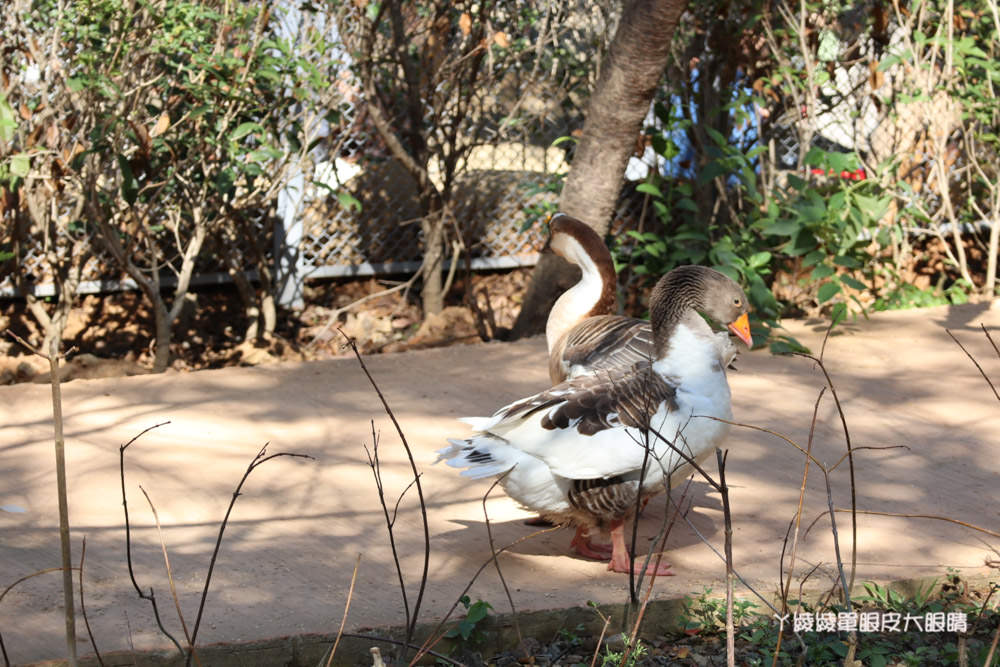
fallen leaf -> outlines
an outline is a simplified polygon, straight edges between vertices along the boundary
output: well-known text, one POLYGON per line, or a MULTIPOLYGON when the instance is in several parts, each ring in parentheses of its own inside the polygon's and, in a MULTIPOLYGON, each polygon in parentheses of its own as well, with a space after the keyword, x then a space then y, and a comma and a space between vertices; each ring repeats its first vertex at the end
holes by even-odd
POLYGON ((501 31, 497 31, 493 37, 494 43, 502 48, 507 48, 510 46, 510 42, 505 32, 501 31))
POLYGON ((150 132, 150 137, 156 137, 164 133, 170 127, 170 119, 168 113, 163 113, 158 119, 150 132))
POLYGON ((677 647, 676 656, 679 659, 684 659, 688 657, 690 653, 690 648, 686 646, 677 647))
POLYGON ((46 144, 50 149, 54 149, 58 146, 59 132, 57 126, 54 124, 50 124, 46 131, 46 144))
POLYGON ((23 120, 30 120, 32 114, 30 109, 22 102, 19 108, 19 113, 23 120))
POLYGON ((463 35, 469 35, 471 31, 471 26, 472 22, 469 13, 463 12, 459 19, 459 26, 461 31, 463 35))

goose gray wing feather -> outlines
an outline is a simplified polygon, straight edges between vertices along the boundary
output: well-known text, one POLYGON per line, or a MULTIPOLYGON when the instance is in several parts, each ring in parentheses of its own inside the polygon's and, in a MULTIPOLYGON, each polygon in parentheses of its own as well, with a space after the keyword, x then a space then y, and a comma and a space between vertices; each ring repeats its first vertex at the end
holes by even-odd
POLYGON ((553 381, 560 381, 570 377, 618 368, 629 369, 638 363, 651 360, 654 351, 652 330, 648 321, 616 315, 602 315, 585 319, 567 333, 562 344, 550 362, 550 374, 553 381))
POLYGON ((503 419, 525 419, 542 410, 550 410, 541 420, 541 426, 549 430, 574 428, 582 435, 593 435, 602 430, 625 426, 647 429, 652 416, 663 402, 668 402, 670 409, 676 409, 676 388, 654 372, 649 361, 642 361, 629 368, 612 368, 573 378, 505 408, 502 415, 503 419))

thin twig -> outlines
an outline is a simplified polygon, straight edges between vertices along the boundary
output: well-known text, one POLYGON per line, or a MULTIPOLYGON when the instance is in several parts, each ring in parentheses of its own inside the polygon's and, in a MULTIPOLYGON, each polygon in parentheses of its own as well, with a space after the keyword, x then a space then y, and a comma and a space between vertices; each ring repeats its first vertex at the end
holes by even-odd
POLYGON ((989 650, 983 664, 983 667, 992 667, 993 663, 993 658, 998 646, 1000 643, 1000 625, 999 623, 996 630, 989 650))
MULTIPOLYGON (((976 359, 954 335, 950 330, 945 329, 946 332, 955 342, 969 358, 989 385, 998 401, 1000 401, 1000 394, 995 386, 976 359)), ((990 342, 992 343, 992 338, 990 342)))
MULTIPOLYGON (((9 591, 21 583, 36 576, 53 572, 63 572, 63 567, 53 567, 44 569, 25 576, 18 579, 8 586, 4 590, 0 595, 0 603, 9 591)), ((0 652, 2 652, 7 667, 11 666, 6 651, 2 638, 2 633, 0 633, 0 652)))
POLYGON ((200 667, 200 660, 191 641, 191 639, 180 605, 178 597, 166 546, 158 513, 149 495, 141 485, 138 487, 145 497, 153 514, 164 559, 166 573, 168 578, 168 582, 180 623, 189 648, 195 654, 194 658, 200 667))
POLYGON ((343 633, 351 603, 356 580, 361 560, 362 554, 358 553, 354 568, 343 615, 336 639, 332 647, 328 658, 326 662, 326 667, 330 667, 343 633))
MULTIPOLYGON (((793 537, 787 577, 782 592, 782 614, 788 614, 787 600, 792 578, 797 550, 798 540, 810 462, 810 457, 806 455, 804 466, 799 499, 795 515, 793 519, 795 531, 793 537)), ((814 409, 809 433, 806 452, 811 454, 814 437, 819 405, 827 387, 822 387, 814 405, 814 409)), ((772 663, 772 667, 776 667, 782 641, 783 625, 779 629, 772 663)), ((783 565, 783 553, 780 565, 783 565)))
MULTIPOLYGON (((1000 539, 1000 533, 959 520, 948 517, 936 515, 886 512, 856 509, 858 514, 892 517, 909 518, 917 518, 937 520, 956 524, 1000 539)), ((845 508, 836 508, 835 512, 848 512, 852 510, 845 508)))
POLYGON ((726 641, 727 663, 728 667, 735 667, 735 631, 733 617, 733 584, 734 572, 732 546, 732 531, 731 510, 729 501, 728 488, 725 478, 725 468, 726 456, 720 449, 716 447, 716 456, 718 465, 723 506, 724 520, 724 532, 726 564, 726 641))
POLYGON ((518 645, 523 646, 524 642, 517 616, 517 610, 508 586, 506 581, 502 573, 497 555, 491 524, 486 506, 487 499, 493 490, 514 468, 511 468, 496 478, 483 496, 482 502, 487 532, 493 562, 511 608, 513 622, 518 639, 518 645))
POLYGON ((369 464, 372 469, 381 506, 384 514, 391 551, 400 589, 406 622, 406 627, 410 626, 411 615, 404 578, 394 534, 395 511, 391 519, 389 515, 381 475, 380 460, 378 454, 378 434, 375 430, 374 420, 370 420, 373 442, 371 453, 365 445, 365 450, 369 460, 369 464))
MULTIPOLYGON (((834 384, 822 360, 803 353, 795 353, 799 356, 812 359, 819 367, 823 374, 830 389, 842 426, 844 434, 848 460, 852 517, 852 543, 850 580, 845 589, 845 595, 849 606, 849 590, 854 585, 857 561, 857 550, 858 528, 856 511, 857 505, 857 491, 852 443, 846 417, 834 384)), ((824 466, 824 474, 828 476, 829 472, 824 466)), ((832 494, 828 485, 828 495, 832 494)), ((832 495, 830 500, 832 504, 832 495)))
POLYGON ((427 583, 430 553, 430 537, 426 506, 420 478, 411 449, 403 431, 380 389, 366 366, 354 340, 339 330, 344 337, 354 353, 359 364, 378 396, 386 412, 396 429, 405 450, 416 486, 420 505, 424 536, 424 560, 420 583, 409 624, 407 628, 405 644, 408 646, 412 640, 419 614, 419 610, 427 583))
POLYGON ((200 626, 214 568, 221 546, 224 533, 231 513, 240 494, 241 489, 253 470, 270 460, 280 457, 304 458, 314 460, 312 456, 294 453, 282 452, 270 455, 266 455, 267 442, 250 463, 246 471, 234 491, 225 515, 219 529, 219 533, 215 545, 210 561, 195 623, 193 628, 190 643, 193 650, 187 654, 186 665, 190 665, 194 652, 194 648, 200 626))
POLYGON ((411 278, 404 282, 389 288, 364 296, 353 302, 344 306, 334 310, 328 315, 327 320, 319 331, 312 336, 312 340, 304 347, 308 350, 315 346, 336 323, 340 315, 370 300, 391 294, 401 290, 405 290, 412 286, 421 273, 418 270, 411 278))
POLYGON ((1000 350, 987 329, 985 325, 981 323, 980 325, 986 337, 994 349, 998 357, 1000 357, 1000 350))
MULTIPOLYGON (((844 601, 849 612, 851 608, 850 589, 844 569, 839 542, 839 533, 835 517, 832 492, 832 487, 828 472, 825 468, 821 468, 824 475, 824 479, 826 488, 828 506, 830 510, 831 528, 833 538, 836 563, 840 577, 843 591, 844 601)), ((854 507, 850 511, 856 522, 857 511, 854 507)), ((852 581, 851 585, 853 585, 853 568, 852 571, 852 581)))
POLYGON ((104 667, 104 663, 98 648, 90 625, 85 606, 84 583, 84 567, 86 551, 86 536, 83 536, 79 569, 79 588, 81 611, 87 633, 99 665, 104 667))
MULTIPOLYGON (((708 540, 688 517, 684 513, 680 513, 681 517, 692 531, 716 556, 720 561, 725 562, 725 556, 708 540)), ((741 575, 738 570, 734 570, 734 574, 741 584, 755 596, 774 613, 779 613, 779 609, 771 603, 769 599, 760 593, 745 579, 741 575)))
POLYGON ((145 594, 139 586, 135 577, 131 551, 131 530, 127 502, 125 482, 125 467, 124 462, 126 449, 130 446, 144 434, 151 430, 170 423, 165 421, 146 428, 119 448, 120 458, 120 479, 125 523, 126 543, 126 558, 130 579, 140 599, 148 600, 151 604, 155 619, 160 630, 175 646, 180 654, 184 656, 184 651, 180 644, 166 629, 161 619, 153 587, 149 588, 149 595, 145 594))
POLYGON ((599 611, 595 604, 593 607, 595 611, 602 619, 604 623, 595 647, 595 651, 591 662, 590 667, 595 667, 597 659, 599 655, 604 637, 611 620, 611 616, 606 616, 599 611))
MULTIPOLYGON (((37 571, 31 574, 21 577, 6 587, 0 595, 0 602, 2 602, 3 598, 14 588, 21 583, 34 577, 53 572, 63 572, 63 567, 53 567, 37 571)), ((71 568, 72 570, 76 570, 78 568, 71 568)))
MULTIPOLYGON (((689 491, 693 477, 689 477, 682 493, 680 500, 676 503, 673 513, 670 512, 669 489, 667 491, 667 498, 664 524, 669 516, 669 523, 661 528, 661 538, 653 541, 659 543, 654 564, 654 568, 650 576, 650 580, 646 588, 646 592, 636 618, 631 635, 633 637, 638 636, 640 626, 652 592, 662 558, 668 536, 677 518, 681 513, 681 509, 689 491)), ((649 552, 643 565, 644 570, 648 567, 653 552, 649 552)), ((627 658, 632 649, 632 644, 626 650, 623 660, 627 658)))

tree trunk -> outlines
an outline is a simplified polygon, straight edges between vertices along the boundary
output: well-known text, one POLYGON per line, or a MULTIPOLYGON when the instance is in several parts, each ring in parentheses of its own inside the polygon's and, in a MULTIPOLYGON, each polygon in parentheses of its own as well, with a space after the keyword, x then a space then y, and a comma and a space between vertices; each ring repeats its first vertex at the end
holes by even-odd
POLYGON ((424 255, 423 259, 421 299, 425 318, 428 314, 439 314, 444 308, 444 297, 442 280, 443 258, 443 218, 440 209, 422 217, 421 222, 424 239, 424 255))
MULTIPOLYGON (((687 0, 631 0, 625 4, 622 18, 609 50, 608 59, 600 74, 589 103, 581 141, 577 147, 570 172, 560 199, 560 210, 588 223, 602 236, 607 233, 620 190, 625 168, 669 58, 670 40, 687 5, 687 0)), ((571 265, 561 259, 544 256, 535 268, 522 308, 512 331, 513 338, 542 333, 549 310, 557 297, 573 281, 571 265)))
POLYGON ((153 303, 155 336, 153 367, 151 372, 160 373, 166 371, 169 366, 171 359, 170 345, 172 336, 172 324, 164 300, 157 294, 155 298, 147 294, 153 303))

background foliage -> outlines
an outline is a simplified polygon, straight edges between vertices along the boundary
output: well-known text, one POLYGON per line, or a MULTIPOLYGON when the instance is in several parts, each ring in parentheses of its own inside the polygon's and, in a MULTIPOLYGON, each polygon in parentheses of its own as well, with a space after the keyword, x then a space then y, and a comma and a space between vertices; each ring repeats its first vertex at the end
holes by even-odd
MULTIPOLYGON (((399 213, 389 234, 410 234, 415 214, 427 260, 422 281, 424 306, 434 311, 448 287, 441 258, 472 251, 458 218, 472 219, 462 175, 486 184, 475 150, 485 145, 552 148, 572 156, 573 137, 620 9, 617 3, 439 3, 232 4, 216 0, 91 0, 79 3, 17 0, 0 32, 5 49, 0 84, 0 261, 53 341, 58 341, 87 266, 112 265, 140 289, 156 314, 156 369, 168 365, 174 325, 198 304, 192 286, 204 272, 226 272, 242 294, 245 339, 270 336, 278 316, 275 238, 282 198, 320 180, 343 210, 372 207, 346 189, 339 166, 333 179, 319 179, 317 166, 349 156, 364 173, 396 160, 414 184, 418 209, 399 213), (34 286, 52 283, 53 297, 37 298, 34 286)), ((997 33, 996 1, 931 0, 905 4, 693 2, 673 44, 673 61, 636 151, 612 233, 626 310, 640 315, 654 278, 680 263, 712 264, 744 283, 755 305, 758 342, 769 336, 782 347, 793 343, 770 332, 781 316, 818 314, 835 319, 869 311, 993 297, 1000 230, 997 33)), ((525 215, 542 221, 559 182, 547 176, 518 181, 525 215)))

